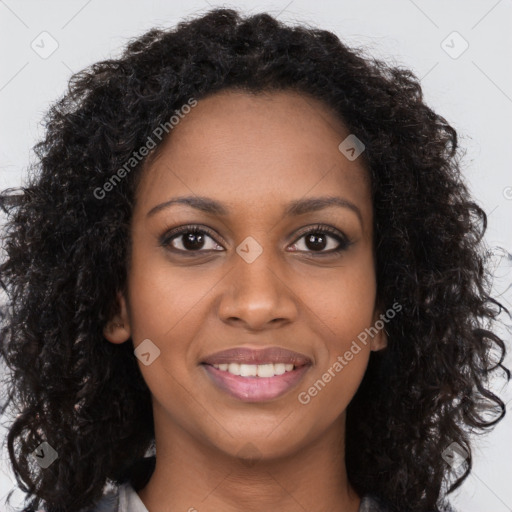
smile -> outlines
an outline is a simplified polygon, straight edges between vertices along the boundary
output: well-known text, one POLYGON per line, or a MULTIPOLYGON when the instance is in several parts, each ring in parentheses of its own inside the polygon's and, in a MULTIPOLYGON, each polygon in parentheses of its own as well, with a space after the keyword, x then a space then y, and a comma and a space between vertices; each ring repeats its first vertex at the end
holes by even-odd
POLYGON ((261 402, 270 400, 280 397, 298 385, 309 368, 309 364, 296 367, 292 364, 285 364, 281 363, 256 365, 232 363, 225 363, 221 364, 201 364, 215 386, 220 390, 239 400, 249 402, 261 402))
POLYGON ((226 371, 233 375, 245 377, 273 377, 277 375, 281 375, 294 369, 294 365, 281 363, 273 364, 262 364, 258 365, 231 363, 225 363, 223 364, 213 364, 214 367, 222 371, 226 371))

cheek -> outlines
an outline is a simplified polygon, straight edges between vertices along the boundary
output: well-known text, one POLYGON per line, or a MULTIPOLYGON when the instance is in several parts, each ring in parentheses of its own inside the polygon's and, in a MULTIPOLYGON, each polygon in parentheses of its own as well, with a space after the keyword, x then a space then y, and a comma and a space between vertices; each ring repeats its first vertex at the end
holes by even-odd
POLYGON ((315 276, 308 280, 304 279, 299 293, 309 311, 315 314, 311 315, 321 330, 321 336, 325 339, 330 341, 329 346, 343 352, 357 336, 367 328, 372 325, 376 298, 376 281, 371 258, 366 255, 358 254, 354 258, 348 259, 343 263, 344 268, 338 269, 336 273, 315 280, 315 276))
POLYGON ((315 418, 315 423, 325 429, 339 419, 352 400, 364 376, 366 370, 369 354, 368 350, 362 350, 345 365, 338 361, 332 362, 327 367, 322 368, 311 382, 309 386, 299 390, 297 398, 301 413, 306 417, 315 418))
POLYGON ((175 403, 181 403, 180 395, 183 390, 179 383, 189 383, 190 373, 197 362, 197 355, 194 351, 194 345, 189 342, 197 336, 206 315, 205 309, 207 302, 205 295, 215 284, 211 276, 196 277, 201 272, 173 267, 162 257, 156 258, 150 254, 134 251, 129 279, 130 319, 133 341, 136 348, 143 340, 149 339, 159 350, 158 356, 148 365, 138 362, 143 377, 151 392, 158 402, 162 403, 168 400, 170 394, 174 397, 175 403))
POLYGON ((341 292, 332 293, 331 300, 326 300, 323 305, 316 302, 316 310, 323 320, 317 323, 318 327, 317 331, 322 337, 324 343, 319 347, 317 365, 308 381, 299 391, 298 402, 303 405, 311 405, 311 409, 305 411, 320 418, 327 424, 336 419, 346 408, 355 394, 365 374, 370 355, 370 338, 365 330, 372 325, 374 298, 367 288, 362 290, 356 295, 347 292, 345 298, 349 301, 345 304, 339 301, 341 292), (329 308, 329 304, 342 305, 329 308))
POLYGON ((207 293, 215 286, 215 278, 211 272, 202 271, 199 267, 186 268, 171 265, 160 251, 143 251, 135 249, 132 256, 132 262, 129 280, 132 332, 135 341, 153 337, 157 340, 167 340, 175 338, 175 334, 191 327, 200 325, 197 318, 193 318, 201 312, 207 293))
POLYGON ((305 402, 310 398, 319 405, 329 403, 334 415, 344 409, 351 400, 364 376, 370 355, 370 343, 371 339, 366 330, 373 325, 376 294, 376 284, 371 259, 360 258, 358 264, 347 265, 343 272, 317 286, 303 289, 309 318, 315 325, 315 330, 324 342, 320 348, 318 366, 313 377, 307 384, 312 386, 301 390, 306 392, 305 402))

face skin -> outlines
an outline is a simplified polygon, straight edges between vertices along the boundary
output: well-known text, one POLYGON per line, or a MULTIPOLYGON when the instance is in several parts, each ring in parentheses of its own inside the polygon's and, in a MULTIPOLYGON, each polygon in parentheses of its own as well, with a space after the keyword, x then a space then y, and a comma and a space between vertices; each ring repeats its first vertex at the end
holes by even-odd
POLYGON ((152 395, 157 455, 156 469, 148 484, 138 494, 150 512, 195 509, 200 512, 277 511, 357 511, 361 500, 347 481, 344 459, 345 411, 364 375, 371 351, 386 347, 385 331, 381 330, 306 405, 298 400, 350 347, 364 329, 373 325, 383 311, 376 307, 376 280, 372 233, 372 207, 368 174, 360 157, 350 162, 337 147, 351 133, 317 100, 288 91, 253 95, 225 90, 202 100, 175 126, 157 158, 145 170, 139 185, 132 220, 132 253, 128 275, 127 296, 119 295, 121 311, 104 330, 107 340, 118 344, 133 339, 134 347, 149 338, 161 353, 150 365, 138 364, 152 395), (278 398, 262 402, 245 402, 232 397, 215 386, 200 361, 215 352, 239 346, 257 349, 274 345, 307 355, 314 362, 297 386, 278 398), (339 197, 356 205, 361 218, 351 208, 335 206, 291 216, 283 215, 289 202, 323 196, 339 197), (230 212, 226 215, 209 214, 184 204, 174 204, 147 216, 154 207, 179 196, 208 197, 221 203, 230 212), (191 224, 210 229, 213 235, 204 234, 204 242, 189 250, 183 233, 162 248, 158 239, 171 229, 191 224), (353 243, 336 255, 331 252, 341 244, 329 233, 325 244, 311 243, 303 231, 317 224, 333 227, 353 243), (250 264, 235 251, 248 236, 259 243, 263 252, 250 264))

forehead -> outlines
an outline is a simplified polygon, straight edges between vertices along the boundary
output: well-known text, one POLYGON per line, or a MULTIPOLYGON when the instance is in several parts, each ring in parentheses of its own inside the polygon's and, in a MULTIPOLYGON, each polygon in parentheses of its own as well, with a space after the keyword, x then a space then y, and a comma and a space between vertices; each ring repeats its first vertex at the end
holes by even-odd
POLYGON ((371 215, 371 207, 368 172, 360 158, 350 162, 337 148, 350 133, 340 120, 321 102, 308 96, 286 91, 253 94, 230 91, 223 91, 203 99, 175 125, 168 138, 159 149, 157 158, 145 169, 137 193, 137 206, 146 210, 155 204, 180 195, 197 195, 213 197, 227 204, 264 207, 266 203, 285 203, 301 197, 325 195, 342 195, 358 203, 364 214, 371 215))

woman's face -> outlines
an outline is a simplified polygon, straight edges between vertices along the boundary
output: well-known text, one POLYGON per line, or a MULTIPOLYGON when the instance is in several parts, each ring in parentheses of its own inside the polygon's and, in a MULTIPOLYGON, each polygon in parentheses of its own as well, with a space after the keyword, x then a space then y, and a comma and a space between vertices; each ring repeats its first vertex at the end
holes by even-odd
MULTIPOLYGON (((376 283, 372 242, 372 206, 367 172, 361 158, 349 159, 337 147, 350 133, 320 102, 295 93, 283 92, 253 95, 224 91, 202 100, 175 125, 158 158, 144 172, 138 188, 132 223, 132 249, 126 297, 121 296, 121 324, 104 331, 110 341, 120 343, 132 337, 135 348, 141 344, 140 370, 152 394, 156 429, 163 434, 185 431, 202 444, 234 456, 251 446, 261 457, 287 455, 302 448, 330 430, 344 428, 344 412, 363 378, 371 350, 381 349, 386 342, 382 331, 363 345, 357 337, 380 317, 376 305, 376 283), (287 352, 277 366, 256 367, 252 352, 233 354, 215 361, 243 363, 249 375, 259 372, 262 376, 235 376, 237 365, 216 368, 203 363, 216 353, 235 348, 258 350, 273 347, 301 354, 306 365, 281 375, 263 377, 269 369, 278 374, 286 369, 287 352), (182 234, 168 234, 171 230, 191 224, 203 232, 194 236, 187 227, 182 234), (314 198, 338 198, 339 204, 322 205, 322 201, 310 202, 314 198), (189 204, 169 201, 188 196, 189 204), (356 340, 359 351, 352 350, 356 340)), ((262 359, 276 358, 271 352, 262 359)))

